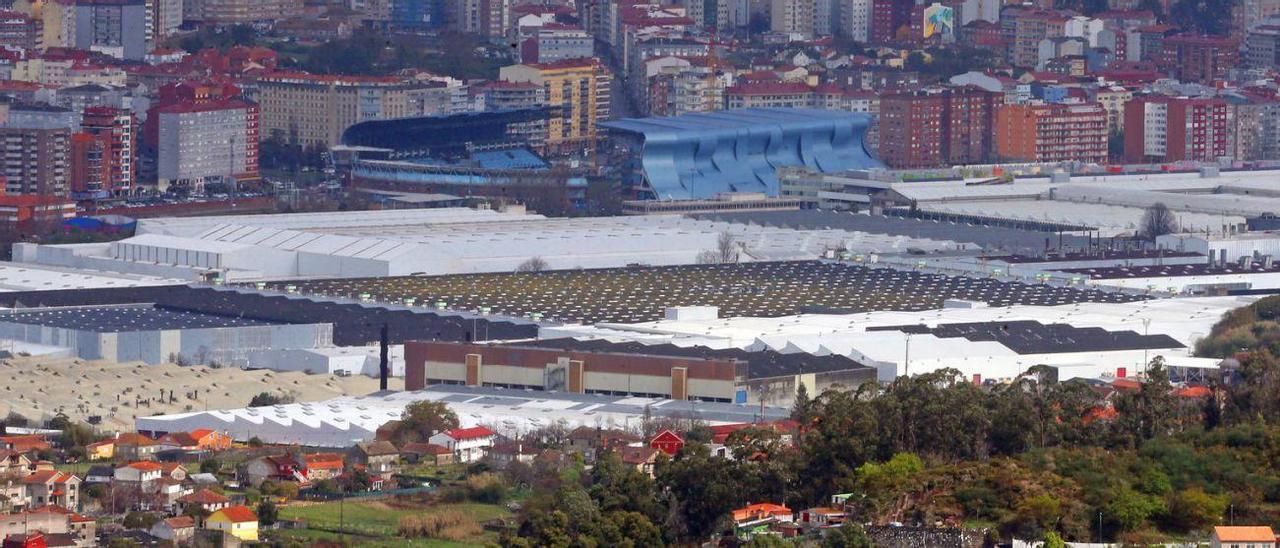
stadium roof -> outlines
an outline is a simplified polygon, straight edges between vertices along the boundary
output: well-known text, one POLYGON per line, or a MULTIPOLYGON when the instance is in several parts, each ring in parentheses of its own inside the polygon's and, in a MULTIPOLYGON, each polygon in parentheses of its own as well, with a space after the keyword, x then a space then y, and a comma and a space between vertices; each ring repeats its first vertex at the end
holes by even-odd
POLYGON ((862 139, 870 123, 868 115, 840 111, 782 108, 752 108, 605 122, 600 125, 618 132, 641 136, 644 141, 641 161, 646 182, 658 199, 705 199, 724 192, 761 192, 777 197, 780 190, 775 170, 784 166, 802 166, 825 173, 882 166, 865 151, 862 139))

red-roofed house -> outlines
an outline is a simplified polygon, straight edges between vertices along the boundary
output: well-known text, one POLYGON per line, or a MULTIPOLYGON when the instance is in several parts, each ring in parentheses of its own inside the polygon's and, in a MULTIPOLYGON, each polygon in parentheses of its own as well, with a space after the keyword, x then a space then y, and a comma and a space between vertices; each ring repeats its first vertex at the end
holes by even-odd
POLYGON ((182 545, 187 543, 193 538, 195 530, 195 520, 189 516, 179 516, 161 520, 155 523, 150 530, 150 534, 158 538, 172 542, 176 545, 182 545))
POLYGON ((432 436, 428 441, 433 444, 444 446, 454 452, 459 462, 474 462, 484 457, 488 449, 493 446, 496 436, 495 432, 485 426, 479 426, 468 428, 460 428, 438 433, 432 436))
POLYGON ((158 463, 147 461, 139 461, 115 468, 114 481, 132 484, 146 484, 157 480, 164 476, 164 468, 158 463))
POLYGON ((738 528, 754 527, 765 523, 776 522, 793 522, 793 515, 792 510, 785 506, 768 503, 760 503, 733 510, 732 517, 735 524, 738 528))
POLYGON ((22 453, 35 453, 50 450, 51 446, 42 436, 36 435, 13 435, 9 436, 0 436, 0 449, 16 451, 22 453))
POLYGON ((289 454, 258 457, 248 462, 245 467, 247 482, 255 487, 260 486, 265 480, 282 481, 293 481, 303 484, 309 483, 308 471, 306 463, 289 454))
POLYGON ((1263 526, 1216 526, 1211 536, 1211 548, 1273 548, 1277 546, 1276 536, 1271 527, 1263 526))
POLYGON ((176 500, 180 512, 185 513, 187 509, 191 507, 197 507, 207 512, 211 513, 230 506, 230 499, 222 495, 207 489, 201 489, 190 494, 180 497, 176 500))
POLYGON ((249 508, 245 506, 231 506, 213 513, 206 521, 206 528, 223 532, 244 541, 258 541, 258 520, 256 514, 249 508))
POLYGON ((39 508, 50 505, 73 509, 78 507, 81 479, 73 474, 55 470, 39 470, 22 479, 25 493, 25 508, 39 508))
POLYGON ((421 463, 438 465, 447 464, 454 462, 455 454, 448 448, 440 445, 428 443, 413 442, 405 445, 401 450, 401 457, 408 462, 413 463, 421 463))
POLYGON ((309 480, 314 481, 325 479, 332 479, 342 474, 344 469, 344 455, 337 453, 314 453, 305 455, 302 458, 306 465, 309 480))

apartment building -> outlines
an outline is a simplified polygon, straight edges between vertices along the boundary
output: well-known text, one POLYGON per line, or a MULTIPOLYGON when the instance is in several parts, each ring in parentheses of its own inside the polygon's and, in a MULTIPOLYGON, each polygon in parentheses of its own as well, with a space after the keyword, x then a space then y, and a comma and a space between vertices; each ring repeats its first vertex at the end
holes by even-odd
POLYGON ((224 182, 256 179, 258 175, 259 114, 257 105, 237 98, 194 104, 174 104, 161 106, 152 110, 149 116, 155 116, 158 133, 157 164, 158 186, 163 189, 177 184, 199 190, 206 182, 224 182))
POLYGON ((500 79, 507 82, 530 83, 542 86, 548 106, 559 107, 560 112, 548 121, 548 134, 546 145, 549 150, 564 152, 592 148, 597 137, 597 123, 608 119, 611 90, 611 76, 601 62, 594 58, 569 59, 553 63, 537 63, 512 65, 500 69, 500 79))
POLYGON ((989 162, 993 153, 992 132, 996 107, 1003 102, 1003 94, 972 87, 935 89, 885 95, 880 98, 879 141, 879 157, 891 167, 905 169, 924 168, 989 162))
POLYGON ((815 36, 815 8, 818 3, 813 0, 773 0, 770 7, 770 27, 772 31, 790 34, 807 38, 815 36))
POLYGON ((1191 161, 1213 161, 1231 154, 1230 136, 1229 106, 1225 100, 1217 98, 1210 99, 1179 97, 1148 96, 1133 99, 1125 106, 1125 161, 1133 163, 1191 161))
MULTIPOLYGON (((94 197, 117 196, 129 194, 136 188, 136 169, 135 160, 137 149, 136 121, 132 111, 104 106, 91 106, 83 109, 80 135, 87 136, 99 145, 101 156, 100 166, 102 177, 94 197)), ((95 190, 90 188, 78 189, 73 177, 71 192, 95 190)))
POLYGON ((334 76, 284 72, 265 75, 258 82, 258 101, 261 111, 261 135, 263 139, 274 137, 294 145, 329 147, 338 143, 342 132, 352 125, 360 122, 422 115, 422 94, 431 94, 439 85, 388 77, 334 76))
POLYGON ((1098 103, 1054 104, 1039 104, 1003 105, 996 110, 996 153, 1001 160, 1027 162, 1080 162, 1105 163, 1107 156, 1107 111, 1098 103))
POLYGON ((1172 77, 1185 82, 1196 82, 1208 84, 1226 77, 1227 71, 1235 67, 1240 62, 1240 40, 1231 38, 1190 34, 1178 34, 1163 39, 1159 56, 1155 61, 1158 68, 1172 77))
POLYGON ((0 11, 0 45, 21 48, 25 50, 38 50, 43 49, 44 34, 43 29, 43 23, 40 19, 12 11, 0 11))
POLYGON ((285 19, 301 15, 303 7, 303 0, 183 0, 183 20, 198 21, 211 24, 244 24, 285 19))
POLYGON ((69 141, 71 133, 79 126, 79 115, 67 109, 49 105, 32 104, 10 106, 8 120, 0 130, 0 172, 5 178, 5 193, 12 195, 66 196, 68 190, 67 179, 69 167, 69 141))
POLYGON ((75 47, 79 49, 99 51, 120 59, 141 60, 149 52, 148 11, 147 0, 80 0, 75 5, 75 47))

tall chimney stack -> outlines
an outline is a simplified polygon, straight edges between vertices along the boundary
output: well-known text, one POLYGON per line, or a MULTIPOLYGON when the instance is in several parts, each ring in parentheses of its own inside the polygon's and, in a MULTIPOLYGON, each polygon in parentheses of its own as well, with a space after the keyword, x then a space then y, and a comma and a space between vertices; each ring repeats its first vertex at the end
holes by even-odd
POLYGON ((389 345, 388 324, 384 323, 380 331, 380 390, 385 391, 388 389, 389 366, 389 345))

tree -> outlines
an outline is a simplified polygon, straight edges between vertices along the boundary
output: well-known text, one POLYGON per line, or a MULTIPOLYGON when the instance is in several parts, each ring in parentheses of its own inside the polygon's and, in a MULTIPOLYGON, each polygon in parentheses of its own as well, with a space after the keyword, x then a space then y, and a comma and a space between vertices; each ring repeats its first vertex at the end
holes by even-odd
POLYGON ((1175 215, 1163 202, 1157 202, 1145 209, 1138 232, 1141 237, 1152 240, 1159 236, 1177 232, 1179 228, 1175 215))
POLYGON ((274 502, 270 499, 263 499, 257 507, 257 515, 259 523, 264 526, 270 526, 274 524, 278 521, 278 509, 274 502))
POLYGON ((1202 531, 1218 523, 1227 508, 1229 503, 1227 497, 1210 495, 1198 488, 1193 488, 1179 491, 1171 495, 1167 501, 1166 526, 1174 530, 1186 532, 1202 531))
POLYGON ((291 395, 285 394, 278 394, 270 392, 261 392, 253 397, 249 403, 249 407, 265 407, 279 405, 289 404, 295 401, 291 395))
POLYGON ((624 548, 637 548, 660 547, 665 545, 661 531, 647 516, 638 512, 617 511, 604 514, 600 524, 599 532, 596 537, 600 546, 604 546, 624 548))
POLYGON ((720 529, 730 511, 745 504, 750 494, 742 490, 742 476, 738 462, 711 456, 708 447, 700 444, 685 445, 672 461, 660 465, 657 470, 657 485, 670 496, 674 523, 669 521, 668 526, 676 531, 679 538, 691 541, 702 541, 720 529))
POLYGON ((425 400, 410 404, 406 407, 399 424, 393 432, 393 440, 398 446, 405 443, 425 440, 439 432, 459 428, 459 421, 456 415, 445 403, 425 400))
POLYGON ((822 544, 823 548, 872 548, 873 544, 866 534, 862 526, 854 520, 847 520, 838 528, 830 530, 824 538, 822 544))
POLYGON ((1055 532, 1051 531, 1046 533, 1042 548, 1066 548, 1066 544, 1060 535, 1055 532))
POLYGON ((664 515, 664 510, 656 495, 655 483, 652 479, 632 466, 626 465, 616 453, 609 452, 598 458, 590 473, 591 487, 587 490, 602 512, 638 512, 652 521, 661 520, 664 515))
POLYGON ((532 273, 545 271, 549 268, 548 263, 540 257, 535 256, 528 259, 517 266, 514 272, 523 273, 532 273))
POLYGON ((724 231, 719 234, 715 250, 704 250, 699 253, 697 260, 698 264, 731 264, 738 263, 740 259, 740 252, 742 247, 734 235, 728 231, 724 231))

